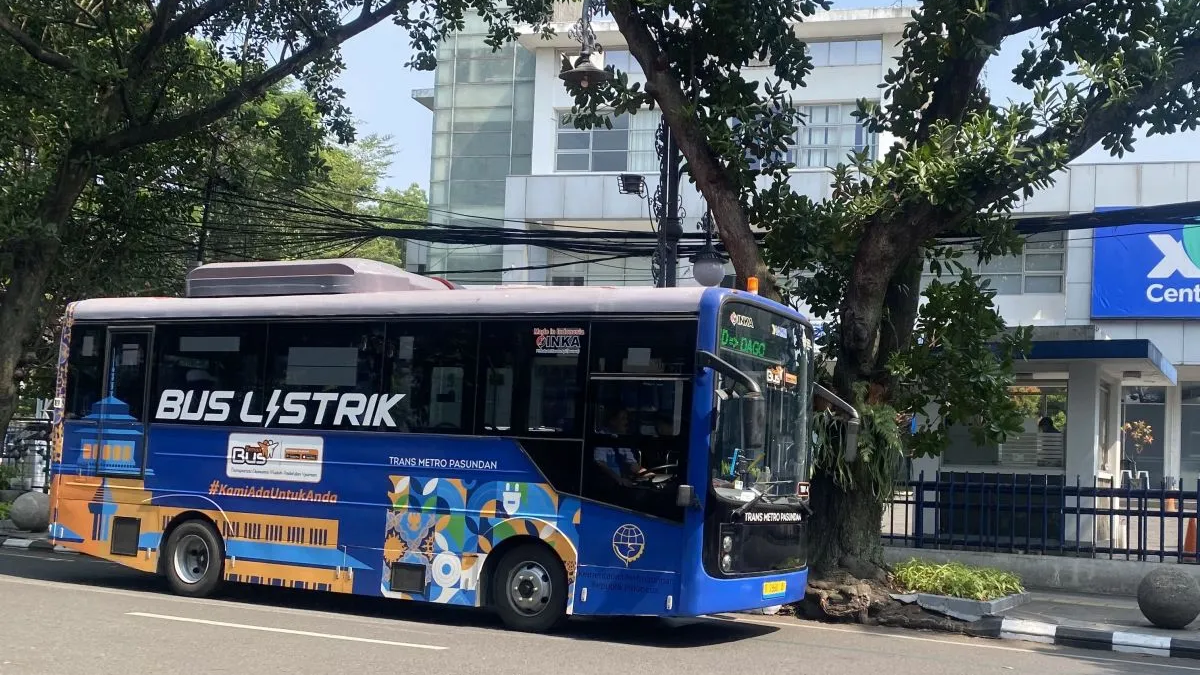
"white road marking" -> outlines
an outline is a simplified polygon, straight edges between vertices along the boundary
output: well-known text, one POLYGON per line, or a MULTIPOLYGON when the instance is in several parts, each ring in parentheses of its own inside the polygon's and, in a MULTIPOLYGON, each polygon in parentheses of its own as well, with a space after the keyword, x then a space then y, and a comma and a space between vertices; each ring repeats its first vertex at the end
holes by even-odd
MULTIPOLYGON (((445 635, 444 631, 438 632, 408 628, 413 623, 400 619, 390 619, 363 617, 345 613, 267 606, 231 600, 218 600, 182 597, 169 594, 98 587, 66 582, 54 582, 16 577, 0 574, 0 583, 39 587, 51 590, 92 593, 167 602, 256 611, 265 613, 293 615, 334 619, 346 622, 388 626, 391 630, 422 635, 445 635)), ((459 626, 463 631, 468 628, 459 626)))
POLYGON ((7 551, 0 553, 0 556, 6 557, 30 559, 61 563, 70 562, 75 562, 69 559, 46 556, 8 552, 7 551))
POLYGON ((717 620, 728 622, 747 623, 766 626, 828 631, 931 643, 948 644, 972 648, 1034 654, 1093 661, 1097 662, 1144 666, 1194 672, 1200 672, 1200 667, 1179 665, 1141 660, 1136 661, 1099 657, 1083 654, 1053 650, 1029 649, 968 641, 948 639, 941 639, 874 631, 863 629, 850 629, 813 623, 806 623, 735 618, 721 618, 713 617, 717 620))
POLYGON ((84 562, 96 564, 114 565, 118 565, 118 563, 89 556, 75 555, 50 557, 54 554, 47 552, 45 555, 37 556, 31 554, 26 550, 21 552, 9 551, 0 548, 0 557, 15 557, 22 558, 35 557, 42 560, 51 560, 57 562, 84 562))
POLYGON ((133 616, 230 628, 259 631, 328 639, 367 643, 437 651, 446 650, 447 647, 432 645, 400 642, 385 640, 299 630, 243 624, 140 612, 127 612, 127 616, 133 616))

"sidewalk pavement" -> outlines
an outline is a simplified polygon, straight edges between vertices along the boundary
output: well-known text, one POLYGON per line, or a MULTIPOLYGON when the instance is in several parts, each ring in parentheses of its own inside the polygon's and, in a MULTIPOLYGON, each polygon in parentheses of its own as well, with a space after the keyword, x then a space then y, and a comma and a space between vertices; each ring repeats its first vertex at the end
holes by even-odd
POLYGON ((60 553, 75 554, 76 552, 48 542, 48 531, 40 532, 31 532, 17 529, 10 520, 0 520, 0 547, 44 551, 52 551, 60 553))
POLYGON ((1141 613, 1135 598, 1050 592, 1030 592, 1030 601, 1016 608, 1003 612, 1001 616, 984 618, 972 624, 969 633, 977 636, 1031 641, 1079 648, 1094 649, 1168 657, 1200 659, 1200 619, 1181 630, 1167 630, 1154 627, 1141 613))

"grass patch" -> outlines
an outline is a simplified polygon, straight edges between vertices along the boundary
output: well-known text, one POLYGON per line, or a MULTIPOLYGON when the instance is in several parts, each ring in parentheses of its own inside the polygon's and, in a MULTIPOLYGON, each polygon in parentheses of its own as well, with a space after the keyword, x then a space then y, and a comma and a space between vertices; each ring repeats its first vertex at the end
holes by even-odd
POLYGON ((895 582, 906 592, 916 592, 981 601, 989 601, 1005 596, 1025 592, 1020 578, 1008 572, 988 568, 970 567, 957 562, 941 564, 912 559, 896 566, 894 570, 895 582))
POLYGON ((0 502, 0 520, 4 520, 8 519, 11 504, 7 502, 0 502))

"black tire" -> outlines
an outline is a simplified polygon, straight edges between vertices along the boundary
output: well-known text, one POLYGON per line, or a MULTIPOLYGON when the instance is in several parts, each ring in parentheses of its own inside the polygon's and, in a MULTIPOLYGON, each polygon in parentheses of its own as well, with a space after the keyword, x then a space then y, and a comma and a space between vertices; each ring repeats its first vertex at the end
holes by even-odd
POLYGON ((566 608, 568 600, 567 576, 562 561, 548 547, 538 544, 520 544, 506 552, 498 562, 489 581, 491 604, 506 626, 510 629, 522 632, 547 633, 559 628, 567 621, 566 608), (517 598, 522 598, 526 603, 523 608, 517 598))
POLYGON ((188 520, 173 530, 163 550, 163 572, 172 591, 177 594, 189 597, 206 597, 213 593, 222 580, 223 574, 224 552, 220 537, 211 525, 201 520, 188 520))

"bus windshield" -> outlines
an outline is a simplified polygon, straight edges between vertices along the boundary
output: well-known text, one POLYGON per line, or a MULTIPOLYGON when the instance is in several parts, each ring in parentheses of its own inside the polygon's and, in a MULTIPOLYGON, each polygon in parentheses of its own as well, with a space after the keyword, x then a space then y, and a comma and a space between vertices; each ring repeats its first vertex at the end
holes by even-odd
MULTIPOLYGON (((811 393, 811 329, 802 323, 750 305, 728 303, 722 311, 718 327, 718 344, 721 358, 756 380, 766 400, 767 417, 765 442, 762 452, 747 452, 741 445, 742 421, 738 414, 722 414, 722 401, 718 398, 718 424, 712 448, 711 479, 715 491, 724 498, 745 502, 758 497, 769 502, 792 499, 797 495, 800 484, 807 482, 809 476, 808 427, 809 400, 811 393)), ((718 375, 718 388, 730 387, 734 383, 718 375)))

